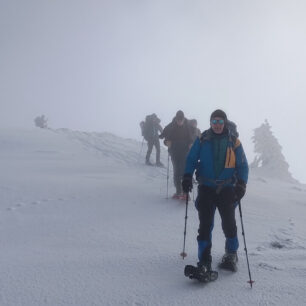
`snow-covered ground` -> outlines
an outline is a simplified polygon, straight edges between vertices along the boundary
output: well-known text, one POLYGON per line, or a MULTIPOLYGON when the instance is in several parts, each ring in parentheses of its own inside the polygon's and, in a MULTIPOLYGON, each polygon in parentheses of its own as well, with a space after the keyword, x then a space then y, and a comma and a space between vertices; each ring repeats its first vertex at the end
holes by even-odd
MULTIPOLYGON (((0 245, 0 305, 180 305, 306 305, 306 228, 305 224, 306 206, 306 186, 291 183, 251 174, 247 194, 242 203, 243 216, 252 275, 255 282, 252 290, 247 283, 248 276, 239 216, 237 211, 238 230, 240 238, 239 269, 237 273, 219 271, 219 278, 215 283, 201 284, 184 277, 183 272, 185 264, 195 264, 197 260, 196 236, 198 221, 193 203, 189 206, 188 215, 186 250, 188 255, 184 260, 178 255, 182 252, 185 208, 184 203, 166 198, 167 170, 143 165, 146 146, 141 151, 141 143, 134 140, 123 139, 107 133, 85 133, 66 130, 0 130, 0 245)), ((217 213, 213 240, 213 265, 215 268, 224 251, 224 241, 219 218, 217 213)), ((162 161, 167 164, 167 154, 163 149, 162 161)), ((171 179, 169 195, 174 192, 171 179)))

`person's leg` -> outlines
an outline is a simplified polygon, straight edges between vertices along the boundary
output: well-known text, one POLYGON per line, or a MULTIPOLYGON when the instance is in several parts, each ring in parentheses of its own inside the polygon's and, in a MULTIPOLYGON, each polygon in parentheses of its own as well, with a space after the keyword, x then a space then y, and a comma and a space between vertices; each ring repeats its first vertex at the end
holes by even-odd
POLYGON ((154 142, 150 140, 149 140, 147 144, 148 144, 148 148, 146 156, 146 164, 150 164, 150 156, 152 152, 153 148, 153 146, 154 142))
POLYGON ((154 144, 155 142, 156 154, 156 165, 162 165, 160 161, 160 143, 158 138, 156 138, 154 144))
POLYGON ((206 264, 211 264, 211 258, 212 236, 212 232, 214 224, 214 216, 216 207, 214 203, 215 192, 212 188, 205 186, 199 186, 198 191, 198 196, 196 202, 198 212, 199 220, 199 226, 197 239, 198 243, 198 254, 199 262, 206 264))
POLYGON ((173 179, 174 185, 176 189, 176 193, 178 196, 181 192, 182 186, 181 188, 181 183, 179 177, 179 163, 178 159, 176 155, 172 154, 171 157, 171 159, 173 167, 173 179))
POLYGON ((182 185, 182 181, 184 174, 185 169, 186 157, 185 155, 180 155, 178 159, 178 165, 177 178, 178 182, 180 185, 180 192, 182 195, 183 191, 181 185, 182 185))
POLYGON ((223 188, 218 196, 217 206, 221 217, 222 223, 222 227, 224 234, 226 238, 225 248, 227 253, 236 253, 239 245, 237 234, 237 229, 235 215, 235 197, 234 188, 230 187, 223 188))

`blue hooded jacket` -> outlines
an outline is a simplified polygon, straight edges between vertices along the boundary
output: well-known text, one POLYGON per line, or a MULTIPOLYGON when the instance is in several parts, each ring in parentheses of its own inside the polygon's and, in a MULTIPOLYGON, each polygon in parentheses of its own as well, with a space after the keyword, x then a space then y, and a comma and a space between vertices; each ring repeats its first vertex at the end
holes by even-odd
POLYGON ((190 150, 186 160, 185 173, 192 176, 195 170, 197 170, 197 179, 200 184, 213 187, 216 187, 223 183, 224 183, 223 187, 234 185, 236 179, 240 179, 247 183, 249 170, 247 160, 242 145, 237 137, 233 136, 229 131, 226 131, 228 138, 224 168, 221 172, 218 177, 216 177, 214 167, 213 140, 212 142, 213 134, 212 130, 207 130, 202 133, 201 138, 197 138, 190 150))

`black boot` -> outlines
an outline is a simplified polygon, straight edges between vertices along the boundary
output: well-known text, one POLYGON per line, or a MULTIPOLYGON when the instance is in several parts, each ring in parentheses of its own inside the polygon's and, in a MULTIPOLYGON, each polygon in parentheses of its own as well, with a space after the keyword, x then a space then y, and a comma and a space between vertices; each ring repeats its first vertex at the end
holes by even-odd
POLYGON ((211 256, 210 256, 204 260, 202 260, 198 262, 196 267, 194 266, 189 265, 185 266, 185 271, 184 269, 185 276, 186 276, 192 279, 196 279, 201 282, 208 282, 216 280, 218 277, 218 272, 212 270, 211 263, 212 263, 211 256))
POLYGON ((197 265, 199 272, 204 273, 208 272, 212 270, 211 266, 211 262, 198 262, 197 265))
POLYGON ((234 272, 238 271, 237 270, 237 267, 238 257, 236 252, 226 252, 223 256, 220 264, 219 265, 220 268, 234 272))
POLYGON ((204 272, 207 272, 212 270, 211 266, 212 260, 212 259, 211 255, 207 255, 209 256, 205 256, 207 257, 201 260, 201 261, 197 263, 197 267, 204 272))

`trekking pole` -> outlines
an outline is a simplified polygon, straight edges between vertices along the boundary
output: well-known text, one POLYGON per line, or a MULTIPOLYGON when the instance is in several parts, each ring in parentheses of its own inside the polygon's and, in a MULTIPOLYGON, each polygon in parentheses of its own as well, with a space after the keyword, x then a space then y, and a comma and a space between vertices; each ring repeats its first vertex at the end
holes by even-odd
POLYGON ((183 250, 181 254, 180 254, 183 259, 187 256, 187 253, 185 251, 185 247, 186 235, 187 221, 188 215, 187 217, 188 203, 189 197, 189 193, 186 193, 186 204, 185 219, 184 235, 183 250))
POLYGON ((240 216, 242 229, 242 233, 244 241, 244 248, 246 255, 247 263, 249 278, 248 284, 249 283, 251 287, 252 289, 252 285, 254 282, 251 277, 251 273, 249 263, 247 250, 246 243, 244 228, 243 224, 242 213, 241 204, 240 200, 238 201, 240 216))
POLYGON ((142 140, 141 148, 138 155, 138 159, 137 163, 141 162, 140 161, 141 154, 143 149, 144 141, 144 137, 142 140))
POLYGON ((167 195, 166 199, 168 199, 168 194, 169 180, 169 152, 168 152, 167 167, 167 195))
POLYGON ((195 203, 195 196, 194 187, 192 192, 193 198, 193 203, 195 203))

